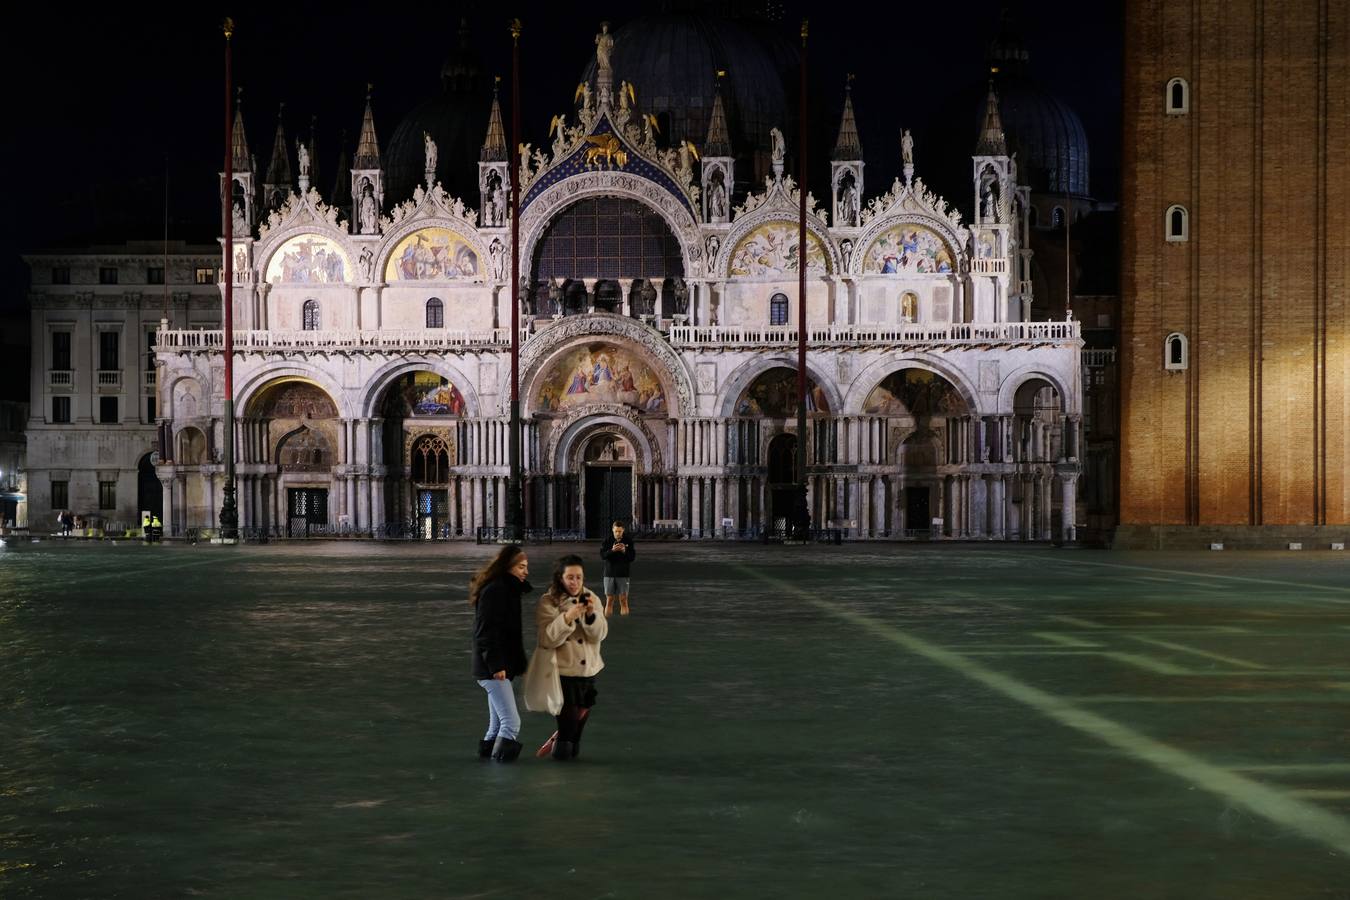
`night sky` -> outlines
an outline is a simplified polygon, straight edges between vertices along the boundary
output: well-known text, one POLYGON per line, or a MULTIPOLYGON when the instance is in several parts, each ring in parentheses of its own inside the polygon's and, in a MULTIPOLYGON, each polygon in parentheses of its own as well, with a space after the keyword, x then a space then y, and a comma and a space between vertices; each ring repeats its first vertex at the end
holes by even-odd
MULTIPOLYGON (((355 145, 367 82, 374 82, 377 129, 384 144, 409 109, 440 91, 439 70, 465 15, 486 70, 509 77, 510 40, 505 23, 512 13, 524 19, 522 128, 526 139, 541 144, 553 113, 572 109, 572 92, 593 50, 593 37, 602 18, 619 27, 643 7, 600 2, 564 13, 557 4, 477 4, 345 8, 335 4, 308 7, 187 5, 160 19, 131 15, 109 4, 80 14, 53 3, 10 24, 5 62, 11 103, 4 141, 4 168, 10 179, 3 249, 7 285, 22 276, 16 255, 25 249, 162 237, 165 170, 171 181, 170 237, 212 241, 219 230, 216 195, 223 151, 223 55, 219 21, 227 13, 236 19, 235 82, 244 88, 246 132, 261 169, 267 167, 278 101, 286 101, 289 139, 309 131, 310 115, 318 115, 320 191, 331 191, 341 128, 355 145), (385 14, 372 22, 361 14, 372 8, 385 14)), ((835 134, 846 72, 856 73, 854 99, 867 160, 868 194, 884 189, 898 172, 900 126, 915 128, 920 175, 927 150, 952 145, 968 156, 975 138, 968 98, 984 83, 987 45, 998 30, 1000 3, 936 3, 852 23, 835 14, 836 4, 780 4, 779 27, 795 36, 801 16, 811 18, 810 68, 815 126, 835 134)), ((1087 12, 1074 0, 1049 0, 1014 8, 1014 22, 1032 56, 1030 74, 1074 107, 1085 123, 1093 156, 1093 193, 1102 199, 1117 197, 1120 133, 1121 10, 1117 1, 1087 12)), ((817 158, 814 175, 827 178, 829 161, 817 158)), ((965 185, 934 185, 954 197, 965 185)))

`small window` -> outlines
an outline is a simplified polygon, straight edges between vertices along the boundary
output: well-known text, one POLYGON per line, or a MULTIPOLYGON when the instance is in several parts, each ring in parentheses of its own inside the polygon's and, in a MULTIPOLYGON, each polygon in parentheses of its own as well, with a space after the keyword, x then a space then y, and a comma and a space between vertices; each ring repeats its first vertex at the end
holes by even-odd
POLYGON ((156 397, 152 395, 146 397, 146 423, 151 424, 155 423, 157 410, 156 397))
POLYGON ((1183 206, 1173 205, 1166 212, 1166 240, 1170 242, 1185 242, 1189 240, 1188 212, 1183 206))
POLYGON ((1186 115, 1189 111, 1189 86, 1185 79, 1177 77, 1170 80, 1167 85, 1166 92, 1166 111, 1168 115, 1186 115))
POLYGON ((54 284, 66 285, 70 284, 70 268, 67 266, 54 266, 51 270, 51 283, 54 284))
POLYGON ((320 310, 318 301, 314 299, 309 299, 304 302, 302 309, 302 330, 320 330, 320 310))
POLYGON ((913 322, 917 320, 918 298, 914 292, 905 292, 901 298, 900 304, 901 308, 900 312, 902 321, 907 322, 913 322))
POLYGON ((99 508, 102 510, 112 510, 116 509, 116 481, 99 481, 99 508))
POLYGON ((51 508, 54 510, 63 510, 69 505, 68 490, 68 481, 64 480, 54 480, 50 482, 51 488, 51 508))
POLYGON ((101 424, 118 424, 119 418, 118 398, 114 396, 103 396, 99 398, 99 420, 101 424))
POLYGON ((67 371, 71 369, 71 333, 66 331, 54 331, 51 335, 52 352, 51 363, 51 369, 56 370, 67 371))
POLYGON ((119 335, 117 331, 106 330, 99 332, 99 369, 104 370, 117 370, 119 366, 119 335))
POLYGON ((1188 353, 1188 340, 1182 333, 1174 333, 1168 335, 1165 341, 1165 369, 1169 371, 1178 371, 1187 369, 1189 364, 1188 353))
POLYGON ((444 327, 444 310, 442 301, 437 298, 431 298, 426 302, 425 315, 426 328, 431 329, 438 329, 444 327))
POLYGON ((71 398, 68 396, 57 396, 52 398, 52 423, 67 424, 71 422, 71 398))
POLYGON ((148 267, 146 271, 146 284, 160 285, 164 284, 165 273, 163 267, 148 267))
POLYGON ((787 324, 788 318, 788 298, 783 293, 779 293, 772 296, 770 303, 770 326, 782 326, 787 324))
POLYGON ((1063 207, 1057 206, 1052 209, 1052 217, 1051 228, 1063 228, 1065 224, 1065 211, 1063 207))
POLYGON ((215 270, 210 267, 199 267, 195 269, 195 283, 199 285, 208 285, 215 282, 215 270))
POLYGON ((99 272, 99 283, 105 285, 114 285, 118 284, 118 269, 115 267, 100 267, 99 272))

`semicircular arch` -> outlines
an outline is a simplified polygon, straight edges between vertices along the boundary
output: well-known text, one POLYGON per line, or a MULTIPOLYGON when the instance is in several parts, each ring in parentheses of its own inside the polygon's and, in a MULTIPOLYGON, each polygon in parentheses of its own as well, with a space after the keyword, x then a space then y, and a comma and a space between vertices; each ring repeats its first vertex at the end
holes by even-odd
POLYGON ((578 202, 586 199, 619 197, 637 201, 658 214, 669 228, 681 249, 684 278, 698 277, 703 274, 703 253, 698 222, 683 204, 659 185, 639 176, 618 171, 597 170, 566 177, 535 199, 521 216, 521 258, 525 276, 533 278, 532 267, 537 245, 556 217, 578 202))
POLYGON ((322 390, 334 404, 339 418, 353 418, 349 394, 326 372, 314 364, 300 361, 290 361, 287 365, 263 369, 245 378, 237 389, 236 408, 242 412, 249 412, 253 406, 271 387, 287 382, 299 382, 308 383, 322 390))
MULTIPOLYGON (((733 371, 723 384, 715 402, 715 408, 720 416, 728 418, 737 416, 737 406, 742 396, 759 377, 775 369, 786 368, 796 371, 796 361, 788 357, 764 356, 749 360, 733 371)), ((808 378, 825 393, 831 410, 836 412, 842 408, 843 397, 839 392, 838 387, 808 360, 807 366, 808 378)))
MULTIPOLYGON (((598 313, 585 316, 567 317, 546 328, 526 343, 520 360, 522 408, 522 415, 533 411, 540 378, 562 354, 574 347, 589 342, 612 342, 626 345, 655 364, 650 367, 666 389, 666 414, 675 417, 693 414, 695 393, 692 378, 684 362, 654 329, 635 320, 614 314, 598 313)), ((504 392, 503 412, 510 396, 504 392)))
POLYGON ((907 368, 921 369, 942 377, 957 390, 971 415, 991 414, 986 410, 982 410, 978 401, 979 395, 965 373, 935 354, 918 354, 887 357, 877 361, 858 373, 850 386, 842 408, 846 415, 865 415, 864 408, 868 397, 889 375, 907 368))
POLYGON ((387 389, 404 375, 421 371, 431 372, 448 380, 459 392, 465 402, 465 417, 476 417, 482 414, 479 397, 468 373, 462 370, 456 362, 449 358, 405 357, 387 362, 379 368, 367 379, 362 392, 355 403, 361 417, 376 417, 380 415, 380 402, 387 389))
POLYGON ((997 415, 1014 415, 1016 394, 1023 385, 1034 380, 1043 380, 1058 393, 1061 399, 1062 409, 1067 413, 1075 411, 1079 408, 1077 394, 1065 390, 1065 379, 1042 365, 1030 364, 1013 371, 1000 382, 997 405, 997 415))
POLYGON ((393 284, 450 283, 458 282, 472 283, 490 281, 490 250, 475 229, 462 220, 441 216, 426 216, 407 220, 392 228, 383 236, 375 261, 373 278, 393 284), (458 274, 451 278, 407 279, 389 280, 386 276, 400 254, 400 247, 420 232, 428 232, 439 241, 443 237, 437 232, 443 232, 448 247, 457 242, 473 253, 474 274, 470 275, 458 274))

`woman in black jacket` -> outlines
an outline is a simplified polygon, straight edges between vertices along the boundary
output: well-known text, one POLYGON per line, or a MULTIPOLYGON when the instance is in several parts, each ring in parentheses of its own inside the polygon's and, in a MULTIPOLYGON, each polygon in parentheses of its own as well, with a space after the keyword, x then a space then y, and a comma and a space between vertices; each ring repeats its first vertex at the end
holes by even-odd
POLYGON ((473 656, 473 676, 488 695, 489 727, 479 746, 479 756, 503 762, 513 761, 519 756, 522 746, 518 739, 521 722, 511 682, 516 675, 524 674, 527 664, 523 642, 521 614, 521 596, 533 589, 528 582, 528 560, 520 545, 507 545, 471 580, 469 601, 474 607, 473 656))

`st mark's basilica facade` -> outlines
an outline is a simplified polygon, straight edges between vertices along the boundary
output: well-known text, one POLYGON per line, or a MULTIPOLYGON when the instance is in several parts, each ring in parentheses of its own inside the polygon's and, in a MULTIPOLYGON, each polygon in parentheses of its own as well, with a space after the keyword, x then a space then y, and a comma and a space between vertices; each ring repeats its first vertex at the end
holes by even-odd
MULTIPOLYGON (((238 116, 233 157, 236 452, 240 525, 245 529, 456 538, 505 523, 511 302, 521 303, 520 386, 526 527, 596 535, 617 517, 643 528, 679 528, 693 537, 750 536, 778 526, 791 512, 795 453, 806 452, 813 523, 855 538, 943 537, 1006 540, 1073 539, 1083 413, 1078 321, 1030 321, 1029 192, 1007 147, 993 89, 969 169, 975 216, 970 222, 924 184, 907 132, 899 148, 904 176, 867 194, 852 104, 847 99, 829 166, 832 194, 823 205, 808 195, 807 250, 797 247, 799 188, 784 167, 787 145, 779 126, 769 130, 760 173, 742 172, 721 91, 716 91, 704 140, 660 146, 658 118, 643 110, 644 88, 613 63, 613 36, 601 32, 594 65, 571 114, 553 119, 548 147, 525 147, 519 170, 521 297, 511 297, 508 147, 496 98, 482 127, 477 196, 452 197, 436 178, 438 143, 423 134, 424 175, 409 196, 392 196, 369 101, 350 173, 351 199, 330 204, 312 183, 309 147, 297 146, 298 172, 258 171, 238 116), (798 265, 807 265, 809 413, 805 436, 795 427, 798 265)), ((164 321, 152 336, 154 468, 166 525, 173 534, 217 523, 223 488, 223 331, 181 319, 164 321)))

